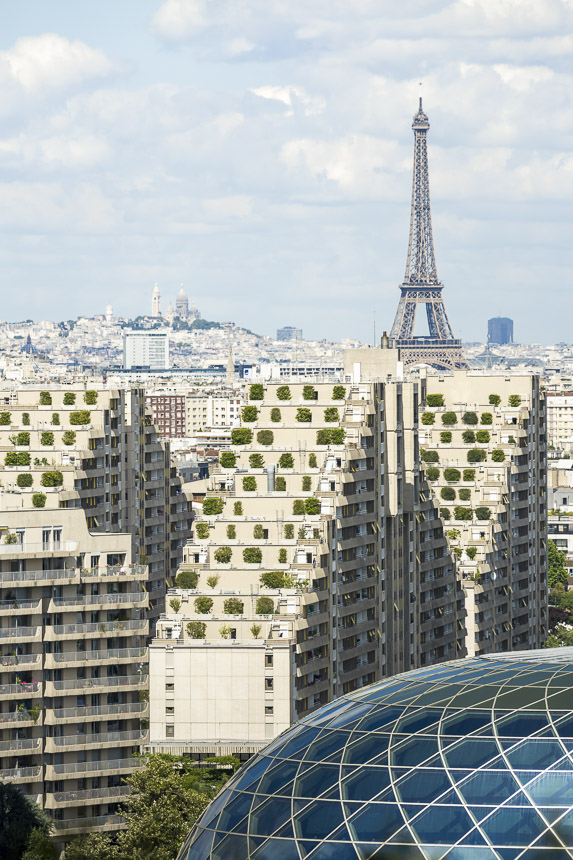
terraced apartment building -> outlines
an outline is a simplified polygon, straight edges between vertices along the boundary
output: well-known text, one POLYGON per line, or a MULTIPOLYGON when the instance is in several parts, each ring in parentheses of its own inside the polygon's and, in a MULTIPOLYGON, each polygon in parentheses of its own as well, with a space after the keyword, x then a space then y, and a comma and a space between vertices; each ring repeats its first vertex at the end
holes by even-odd
POLYGON ((0 394, 0 779, 20 786, 55 817, 56 837, 62 842, 86 830, 116 829, 120 823, 114 811, 127 790, 121 779, 140 765, 133 756, 147 739, 148 639, 164 606, 166 588, 179 564, 190 529, 189 504, 170 460, 168 448, 159 441, 145 411, 143 391, 61 389, 42 391, 25 388, 0 394))
POLYGON ((419 382, 397 378, 395 361, 389 378, 386 350, 353 350, 344 384, 307 382, 254 383, 228 449, 221 453, 220 466, 207 481, 193 484, 199 512, 181 570, 180 587, 169 591, 166 614, 160 618, 150 652, 150 748, 160 751, 249 755, 291 724, 337 696, 362 687, 382 677, 465 654, 465 604, 439 514, 421 470, 418 450, 419 382))

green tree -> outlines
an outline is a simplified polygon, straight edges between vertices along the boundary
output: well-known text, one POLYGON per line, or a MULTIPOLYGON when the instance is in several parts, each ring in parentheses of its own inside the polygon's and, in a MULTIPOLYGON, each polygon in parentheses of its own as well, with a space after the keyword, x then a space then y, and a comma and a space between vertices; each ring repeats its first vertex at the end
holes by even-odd
POLYGON ((26 850, 22 856, 22 860, 58 860, 59 854, 54 845, 50 837, 46 831, 40 828, 34 828, 31 832, 28 841, 26 850))
POLYGON ((573 646, 573 630, 566 625, 560 625, 562 624, 556 626, 553 632, 547 638, 544 644, 544 648, 552 648, 566 646, 573 646))
POLYGON ((0 783, 0 857, 4 860, 21 860, 23 854, 27 847, 33 830, 38 830, 45 834, 50 832, 50 820, 46 813, 35 803, 15 786, 8 784, 0 783))
POLYGON ((565 561, 566 557, 564 553, 559 550, 553 540, 549 539, 547 544, 548 566, 548 584, 550 588, 554 588, 559 583, 566 584, 568 579, 568 574, 565 565, 565 561))

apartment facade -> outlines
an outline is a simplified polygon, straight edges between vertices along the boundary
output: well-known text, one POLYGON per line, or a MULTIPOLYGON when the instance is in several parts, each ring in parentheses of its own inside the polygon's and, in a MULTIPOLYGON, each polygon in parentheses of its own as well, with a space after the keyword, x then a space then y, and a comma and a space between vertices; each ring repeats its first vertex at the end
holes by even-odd
POLYGON ((143 391, 21 389, 14 392, 0 392, 0 725, 0 779, 19 785, 55 817, 56 835, 62 842, 84 831, 117 829, 116 805, 126 795, 122 778, 140 765, 133 757, 147 737, 147 641, 164 606, 167 581, 180 563, 191 519, 186 495, 145 409, 143 391))
POLYGON ((326 702, 387 675, 465 654, 465 605, 436 506, 420 471, 417 445, 419 384, 394 378, 383 382, 357 372, 353 383, 258 383, 251 386, 239 427, 232 431, 232 444, 221 454, 220 466, 201 487, 194 483, 197 501, 203 503, 182 570, 192 575, 191 588, 170 590, 166 614, 160 618, 150 652, 150 747, 156 750, 250 754, 283 729, 326 702))

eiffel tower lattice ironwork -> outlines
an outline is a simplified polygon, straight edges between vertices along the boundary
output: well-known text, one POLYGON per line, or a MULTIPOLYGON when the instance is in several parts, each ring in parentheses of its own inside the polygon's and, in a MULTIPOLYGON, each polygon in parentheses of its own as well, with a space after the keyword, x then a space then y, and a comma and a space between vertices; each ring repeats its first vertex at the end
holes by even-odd
POLYGON ((461 346, 461 341, 455 339, 442 296, 443 287, 438 278, 432 234, 427 147, 427 134, 430 126, 420 98, 419 109, 413 119, 414 145, 413 179, 410 228, 407 263, 404 281, 401 286, 401 297, 391 332, 391 337, 400 351, 400 357, 406 366, 424 363, 440 369, 468 368, 461 346), (414 336, 417 308, 425 304, 429 336, 414 336))

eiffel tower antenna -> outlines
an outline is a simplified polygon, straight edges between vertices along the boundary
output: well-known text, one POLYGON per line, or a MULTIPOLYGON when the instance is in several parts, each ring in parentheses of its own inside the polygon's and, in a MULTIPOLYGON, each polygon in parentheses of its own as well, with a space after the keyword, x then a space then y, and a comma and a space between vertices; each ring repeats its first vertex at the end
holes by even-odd
POLYGON ((443 286, 438 277, 432 233, 427 148, 427 135, 430 125, 422 106, 422 98, 420 95, 418 111, 413 118, 414 144, 413 178, 410 228, 406 269, 398 308, 390 335, 400 350, 400 356, 405 366, 423 363, 442 369, 467 368, 467 363, 461 349, 461 341, 455 339, 442 296, 443 286), (429 336, 414 336, 416 313, 420 304, 425 305, 429 331, 429 336))

